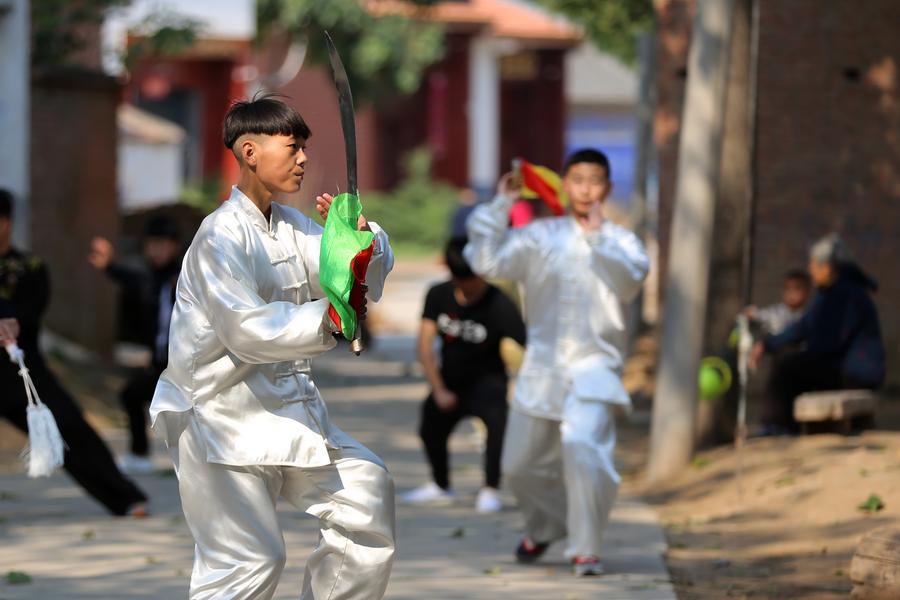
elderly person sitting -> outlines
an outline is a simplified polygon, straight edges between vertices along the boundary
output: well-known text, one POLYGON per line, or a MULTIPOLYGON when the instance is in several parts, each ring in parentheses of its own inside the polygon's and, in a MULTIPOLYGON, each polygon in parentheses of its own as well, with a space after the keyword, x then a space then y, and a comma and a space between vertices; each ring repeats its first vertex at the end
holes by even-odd
POLYGON ((755 367, 764 353, 776 354, 769 381, 768 401, 771 405, 764 407, 763 434, 789 433, 797 427, 793 417, 793 400, 804 392, 833 389, 876 389, 883 383, 885 371, 884 352, 876 307, 869 294, 877 290, 877 283, 863 272, 852 260, 849 250, 836 234, 831 234, 815 243, 810 250, 809 271, 817 291, 804 315, 780 334, 769 336, 755 345, 751 358, 751 367, 755 367))

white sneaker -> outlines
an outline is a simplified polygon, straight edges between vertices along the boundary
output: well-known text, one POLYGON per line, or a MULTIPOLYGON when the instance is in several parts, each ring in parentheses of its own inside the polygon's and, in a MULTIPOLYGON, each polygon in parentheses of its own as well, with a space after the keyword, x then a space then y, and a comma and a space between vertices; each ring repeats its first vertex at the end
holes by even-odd
POLYGON ((404 503, 411 504, 449 504, 455 499, 455 495, 452 490, 445 490, 432 481, 419 487, 409 491, 401 495, 401 499, 404 503))
POLYGON ((150 457, 140 456, 129 453, 122 456, 117 462, 118 468, 124 473, 132 475, 142 475, 154 473, 156 469, 150 457))
POLYGON ((481 514, 500 512, 503 508, 503 504, 498 490, 488 487, 484 487, 478 493, 476 501, 476 511, 481 514))

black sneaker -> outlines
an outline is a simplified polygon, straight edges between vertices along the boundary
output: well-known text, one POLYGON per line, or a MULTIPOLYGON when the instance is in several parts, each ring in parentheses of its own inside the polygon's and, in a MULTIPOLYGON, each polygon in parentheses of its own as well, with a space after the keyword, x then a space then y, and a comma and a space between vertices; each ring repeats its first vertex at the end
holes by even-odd
POLYGON ((542 556, 546 551, 550 545, 549 543, 536 543, 526 536, 522 540, 516 549, 515 554, 517 561, 521 563, 532 563, 542 556))

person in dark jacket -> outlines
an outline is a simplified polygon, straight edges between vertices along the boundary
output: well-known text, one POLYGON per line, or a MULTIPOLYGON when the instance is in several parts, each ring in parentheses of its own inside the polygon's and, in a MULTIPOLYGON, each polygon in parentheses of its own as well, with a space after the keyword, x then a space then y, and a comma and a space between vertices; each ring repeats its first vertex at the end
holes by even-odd
POLYGON ((120 401, 128 417, 131 439, 131 451, 120 459, 119 466, 127 472, 141 475, 155 470, 151 459, 147 428, 148 410, 158 379, 168 363, 168 336, 177 280, 181 265, 181 246, 179 229, 173 220, 164 216, 157 216, 148 221, 142 236, 142 253, 145 263, 144 268, 130 266, 115 260, 114 247, 107 239, 99 237, 93 240, 89 260, 94 267, 104 272, 121 287, 123 298, 125 337, 150 349, 152 357, 151 364, 136 370, 120 394, 120 401))
POLYGON ((885 358, 877 311, 870 294, 877 290, 877 283, 854 263, 848 249, 836 234, 832 234, 815 243, 810 251, 809 271, 817 292, 803 316, 779 334, 769 336, 755 345, 751 358, 751 366, 755 366, 764 353, 776 354, 769 382, 769 406, 765 407, 763 418, 764 433, 786 433, 796 429, 793 413, 793 400, 804 392, 835 389, 876 389, 882 385, 885 375, 885 358))
MULTIPOLYGON (((111 513, 117 515, 146 516, 146 495, 119 471, 108 448, 84 418, 79 407, 62 387, 45 362, 38 346, 38 337, 43 314, 49 302, 49 277, 42 259, 13 248, 11 244, 12 195, 0 188, 0 344, 15 343, 25 352, 25 360, 41 399, 52 412, 65 443, 64 470, 111 513)), ((27 432, 27 395, 18 369, 3 353, 0 357, 0 414, 23 432, 27 432)))

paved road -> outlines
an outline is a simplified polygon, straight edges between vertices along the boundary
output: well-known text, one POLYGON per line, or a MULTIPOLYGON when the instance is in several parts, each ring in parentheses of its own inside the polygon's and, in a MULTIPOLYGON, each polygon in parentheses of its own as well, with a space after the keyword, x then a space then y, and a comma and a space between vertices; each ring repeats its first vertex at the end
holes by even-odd
MULTIPOLYGON (((577 580, 570 575, 560 547, 553 547, 546 560, 535 566, 516 565, 510 554, 520 535, 518 513, 511 507, 498 515, 476 515, 472 507, 480 478, 480 440, 474 427, 466 423, 452 440, 455 485, 460 493, 459 505, 446 507, 398 507, 398 553, 387 597, 396 600, 496 599, 514 595, 520 600, 559 600, 618 599, 667 600, 675 598, 661 555, 666 545, 654 513, 643 504, 623 497, 616 507, 606 541, 605 560, 608 576, 577 580)), ((109 518, 63 475, 36 481, 17 474, 0 476, 0 576, 14 570, 29 573, 32 583, 16 585, 0 582, 0 600, 127 600, 141 598, 163 600, 185 599, 193 543, 181 516, 175 480, 162 447, 155 452, 163 473, 138 479, 152 497, 153 516, 141 521, 109 518)), ((418 405, 425 391, 422 380, 411 374, 409 338, 392 338, 360 360, 339 349, 314 365, 334 421, 385 458, 401 491, 423 482, 427 473, 415 433, 418 405)), ((316 522, 286 504, 280 508, 289 560, 278 599, 296 599, 306 558, 316 539, 316 522)), ((120 450, 124 444, 124 432, 109 431, 110 443, 120 450)))

